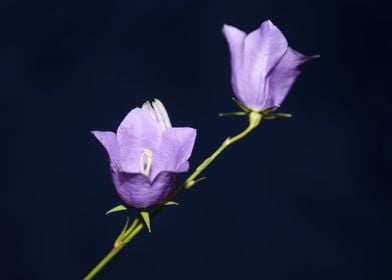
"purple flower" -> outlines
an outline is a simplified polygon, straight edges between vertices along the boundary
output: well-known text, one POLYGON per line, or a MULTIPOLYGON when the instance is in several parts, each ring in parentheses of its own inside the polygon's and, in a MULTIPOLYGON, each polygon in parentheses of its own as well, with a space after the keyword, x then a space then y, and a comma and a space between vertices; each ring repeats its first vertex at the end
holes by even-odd
POLYGON ((298 67, 316 56, 305 56, 294 50, 289 47, 286 39, 279 29, 270 21, 264 21, 258 29, 247 35, 247 34, 233 26, 224 25, 223 31, 228 43, 231 55, 232 76, 231 80, 234 93, 237 99, 247 107, 256 110, 262 110, 269 107, 280 105, 286 96, 292 85, 300 73, 298 67))
POLYGON ((111 173, 114 185, 119 195, 128 206, 139 208, 144 208, 164 202, 174 186, 174 180, 177 173, 188 171, 189 165, 188 160, 192 152, 196 136, 196 130, 188 127, 173 128, 165 108, 159 100, 155 99, 153 103, 147 102, 140 108, 133 109, 125 118, 120 125, 116 133, 105 131, 96 131, 92 132, 105 148, 109 156, 111 173))

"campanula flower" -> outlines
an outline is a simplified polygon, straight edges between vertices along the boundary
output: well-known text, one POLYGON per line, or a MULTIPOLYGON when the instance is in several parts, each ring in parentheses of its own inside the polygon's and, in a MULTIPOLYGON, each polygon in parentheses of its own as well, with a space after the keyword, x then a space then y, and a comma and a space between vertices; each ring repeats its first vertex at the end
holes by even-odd
POLYGON ((116 133, 108 131, 92 131, 94 135, 105 148, 109 156, 111 174, 114 185, 119 195, 128 206, 138 208, 146 208, 164 202, 174 186, 175 176, 179 173, 188 171, 189 165, 188 160, 192 152, 196 136, 196 130, 188 127, 181 127, 173 128, 165 108, 159 100, 155 99, 153 103, 147 102, 140 108, 135 108, 127 115, 118 128, 116 133))
POLYGON ((244 105, 253 110, 262 110, 274 106, 279 106, 283 101, 295 80, 300 73, 298 67, 316 56, 305 56, 289 47, 286 39, 280 30, 270 21, 264 21, 257 30, 247 34, 235 27, 224 24, 223 31, 229 46, 231 57, 231 64, 232 70, 231 81, 235 97, 244 105))

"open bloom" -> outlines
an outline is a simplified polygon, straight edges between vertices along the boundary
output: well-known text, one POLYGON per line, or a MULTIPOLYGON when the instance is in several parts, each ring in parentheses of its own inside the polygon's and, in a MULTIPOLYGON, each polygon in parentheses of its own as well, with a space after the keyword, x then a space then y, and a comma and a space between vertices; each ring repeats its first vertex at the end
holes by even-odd
POLYGON ((231 80, 234 93, 237 99, 247 107, 256 110, 260 110, 281 104, 299 74, 298 67, 316 56, 304 56, 289 47, 286 39, 280 30, 270 21, 264 21, 258 29, 248 34, 232 26, 224 25, 223 32, 230 48, 232 73, 231 80))
POLYGON ((192 152, 196 136, 196 130, 188 127, 173 128, 165 108, 157 98, 153 103, 147 102, 140 108, 135 108, 127 115, 118 128, 117 133, 106 131, 96 131, 92 132, 105 148, 109 156, 111 173, 114 185, 119 195, 128 206, 139 208, 144 208, 164 202, 174 186, 174 180, 177 173, 188 171, 189 165, 188 160, 192 152))

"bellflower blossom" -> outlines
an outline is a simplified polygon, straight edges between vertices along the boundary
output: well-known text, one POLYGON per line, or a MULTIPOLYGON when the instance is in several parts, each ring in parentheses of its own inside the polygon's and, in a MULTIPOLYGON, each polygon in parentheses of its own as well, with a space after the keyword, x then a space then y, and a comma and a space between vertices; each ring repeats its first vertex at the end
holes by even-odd
POLYGON ((292 85, 300 73, 298 66, 317 56, 305 56, 289 47, 286 39, 280 30, 270 21, 264 21, 257 30, 247 34, 235 27, 224 24, 223 31, 230 48, 232 73, 231 80, 235 97, 244 105, 250 109, 255 110, 262 110, 274 106, 279 106, 285 98, 292 85))
POLYGON ((164 202, 174 187, 175 176, 179 173, 188 171, 189 165, 188 160, 192 152, 196 136, 196 130, 188 127, 181 127, 173 128, 165 108, 159 100, 155 99, 153 103, 147 102, 140 108, 133 109, 120 124, 116 133, 108 131, 92 131, 94 135, 106 150, 109 156, 112 179, 117 192, 127 206, 138 208, 146 208, 164 202))

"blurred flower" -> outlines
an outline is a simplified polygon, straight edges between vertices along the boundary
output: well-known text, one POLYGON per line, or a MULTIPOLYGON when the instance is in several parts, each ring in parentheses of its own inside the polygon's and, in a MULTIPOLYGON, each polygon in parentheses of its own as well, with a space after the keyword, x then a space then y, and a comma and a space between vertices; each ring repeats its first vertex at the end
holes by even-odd
POLYGON ((223 32, 228 43, 231 55, 231 61, 232 73, 231 80, 234 93, 236 97, 242 104, 251 109, 256 110, 260 110, 281 104, 300 72, 297 67, 317 56, 305 56, 294 50, 289 47, 286 39, 279 29, 270 21, 264 21, 258 29, 247 35, 247 34, 233 26, 224 25, 223 32))
POLYGON ((164 202, 174 186, 174 179, 177 173, 188 171, 189 165, 188 160, 192 152, 196 136, 196 130, 188 127, 173 128, 165 108, 159 100, 155 99, 153 103, 147 102, 140 108, 133 109, 125 118, 120 125, 116 133, 105 131, 92 131, 94 135, 105 148, 109 156, 111 173, 114 185, 119 195, 128 206, 139 208, 144 208, 164 202))

